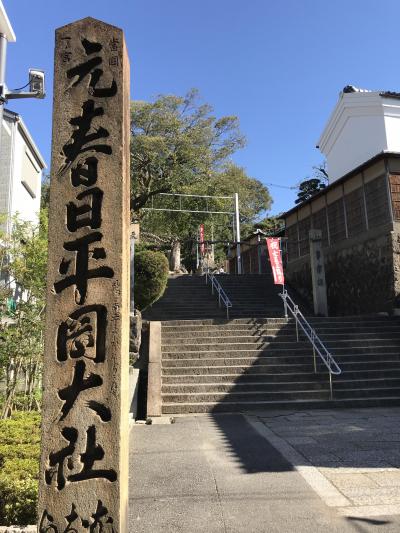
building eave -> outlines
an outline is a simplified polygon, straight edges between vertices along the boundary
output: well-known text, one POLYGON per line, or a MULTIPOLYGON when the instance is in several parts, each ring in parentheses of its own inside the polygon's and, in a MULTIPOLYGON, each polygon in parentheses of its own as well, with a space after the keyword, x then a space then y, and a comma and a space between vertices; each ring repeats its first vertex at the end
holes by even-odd
POLYGON ((304 206, 309 204, 319 197, 323 196, 329 191, 341 184, 355 175, 357 175, 368 167, 382 160, 390 157, 400 159, 400 152, 394 152, 384 151, 386 152, 381 152, 360 165, 328 185, 326 187, 310 198, 301 203, 300 203, 289 210, 281 214, 280 218, 286 218, 304 206))
POLYGON ((5 9, 1 0, 0 1, 0 33, 4 34, 5 35, 8 42, 16 42, 16 36, 10 22, 5 9))

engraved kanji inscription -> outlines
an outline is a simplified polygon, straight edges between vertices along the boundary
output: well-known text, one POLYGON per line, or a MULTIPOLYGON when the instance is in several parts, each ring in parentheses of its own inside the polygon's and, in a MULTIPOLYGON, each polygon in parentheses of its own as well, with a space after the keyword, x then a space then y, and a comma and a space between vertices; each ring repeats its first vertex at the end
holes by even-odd
POLYGON ((86 298, 88 286, 88 280, 95 278, 111 278, 115 275, 113 269, 107 266, 100 266, 96 268, 89 268, 89 262, 97 261, 105 259, 106 253, 104 247, 95 247, 90 249, 91 244, 101 241, 103 235, 99 232, 94 232, 72 241, 65 242, 63 248, 67 251, 75 252, 75 260, 73 261, 63 258, 60 264, 59 273, 66 276, 64 278, 54 283, 54 291, 57 295, 70 286, 75 286, 75 302, 81 305, 84 304, 86 298), (67 277, 66 273, 70 272, 72 265, 75 271, 67 277))
POLYGON ((66 460, 67 462, 67 469, 72 470, 73 468, 72 454, 74 454, 76 442, 78 438, 78 429, 71 427, 64 427, 61 431, 61 435, 68 444, 67 446, 56 452, 49 453, 49 467, 45 472, 45 481, 49 486, 52 482, 54 477, 56 477, 56 485, 59 491, 65 487, 66 479, 64 470, 66 460))
POLYGON ((79 434, 77 429, 72 427, 64 427, 61 431, 62 438, 69 444, 57 452, 50 453, 48 461, 49 466, 45 472, 45 481, 47 485, 51 485, 55 477, 56 488, 60 490, 64 489, 67 482, 73 483, 86 480, 100 478, 107 480, 114 483, 118 477, 114 469, 93 468, 95 463, 102 460, 105 454, 102 446, 96 443, 96 427, 93 425, 88 428, 86 435, 86 451, 80 454, 79 453, 81 465, 76 466, 74 457, 76 445, 79 434), (67 473, 75 470, 81 466, 80 470, 76 473, 67 473))
POLYGON ((101 445, 96 444, 96 426, 92 425, 87 429, 87 439, 85 452, 80 454, 80 460, 83 466, 79 473, 69 475, 67 479, 71 482, 81 481, 98 478, 103 478, 111 482, 117 481, 117 473, 112 469, 97 469, 93 468, 95 462, 101 461, 104 457, 105 453, 101 445))
POLYGON ((101 217, 101 210, 103 195, 103 191, 96 187, 84 191, 77 195, 76 200, 86 200, 77 205, 76 203, 71 201, 67 206, 67 227, 69 231, 74 232, 86 226, 92 229, 96 229, 100 228, 102 220, 101 217))
POLYGON ((76 127, 71 136, 70 140, 63 146, 62 153, 65 157, 65 162, 58 172, 59 176, 63 175, 77 159, 80 155, 86 152, 94 152, 112 155, 112 147, 108 144, 90 144, 95 141, 109 137, 109 131, 102 126, 95 128, 93 132, 89 133, 92 128, 92 121, 97 117, 102 117, 104 114, 104 108, 100 106, 96 107, 94 100, 86 100, 82 106, 82 112, 80 116, 74 117, 69 120, 69 124, 76 127))
POLYGON ((98 174, 98 159, 94 157, 87 157, 84 161, 79 163, 71 169, 71 184, 75 187, 82 185, 89 187, 93 185, 97 182, 98 174))
MULTIPOLYGON (((97 86, 104 72, 99 67, 103 61, 102 56, 98 55, 95 57, 89 58, 88 60, 73 67, 67 71, 67 78, 72 81, 70 87, 75 87, 81 83, 85 78, 89 76, 89 86, 88 84, 89 93, 94 97, 105 98, 114 97, 117 93, 117 85, 115 79, 113 79, 110 87, 102 88, 98 88, 97 86)), ((103 47, 100 43, 92 42, 87 39, 82 39, 81 42, 87 56, 100 53, 103 47)))
POLYGON ((96 512, 91 515, 92 522, 89 526, 89 531, 94 533, 98 533, 102 532, 107 533, 114 533, 115 531, 113 525, 114 521, 112 517, 109 516, 108 510, 103 504, 101 500, 98 501, 96 512))
POLYGON ((100 363, 105 361, 105 351, 107 316, 107 310, 105 306, 101 305, 89 305, 75 311, 69 315, 68 319, 60 324, 57 333, 57 360, 61 362, 70 359, 84 358, 100 363))
POLYGON ((39 527, 39 533, 76 533, 83 528, 91 533, 115 533, 114 520, 109 514, 107 507, 103 504, 102 500, 98 500, 96 510, 88 518, 84 518, 79 514, 79 510, 76 504, 72 503, 70 512, 65 517, 66 526, 65 529, 58 529, 54 522, 54 518, 45 510, 42 515, 39 527))
MULTIPOLYGON (((60 420, 64 420, 74 405, 81 392, 95 387, 99 387, 103 384, 103 380, 99 374, 89 373, 87 377, 85 377, 86 365, 85 361, 79 359, 74 366, 74 372, 71 384, 64 388, 58 391, 58 397, 64 402, 61 411, 60 420)), ((105 406, 102 407, 106 410, 105 406)))

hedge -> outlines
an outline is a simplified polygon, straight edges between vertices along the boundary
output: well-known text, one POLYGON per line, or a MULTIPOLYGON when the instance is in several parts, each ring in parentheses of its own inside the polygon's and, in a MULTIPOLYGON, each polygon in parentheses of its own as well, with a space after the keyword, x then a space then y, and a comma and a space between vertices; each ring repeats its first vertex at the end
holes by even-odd
POLYGON ((169 269, 168 261, 163 253, 149 250, 146 250, 135 253, 134 264, 135 271, 134 273, 135 285, 134 289, 135 307, 142 311, 152 304, 162 296, 165 290, 167 284, 169 269))
POLYGON ((37 504, 39 469, 40 439, 40 414, 36 412, 15 413, 10 419, 0 421, 0 525, 10 525, 15 524, 22 525, 35 524, 37 519, 37 504))

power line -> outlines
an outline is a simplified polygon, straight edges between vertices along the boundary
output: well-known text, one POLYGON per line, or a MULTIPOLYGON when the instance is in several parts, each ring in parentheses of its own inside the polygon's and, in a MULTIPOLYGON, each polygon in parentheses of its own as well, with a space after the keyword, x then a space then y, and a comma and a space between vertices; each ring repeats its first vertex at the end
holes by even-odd
POLYGON ((266 183, 266 185, 275 187, 287 189, 294 190, 298 188, 300 184, 300 182, 293 186, 287 186, 271 183, 266 183))

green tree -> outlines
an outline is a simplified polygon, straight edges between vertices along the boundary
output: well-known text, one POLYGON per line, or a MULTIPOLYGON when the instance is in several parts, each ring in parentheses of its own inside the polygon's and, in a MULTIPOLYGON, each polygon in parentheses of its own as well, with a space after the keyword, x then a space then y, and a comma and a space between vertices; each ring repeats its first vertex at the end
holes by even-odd
POLYGON ((270 235, 272 236, 282 229, 284 226, 284 220, 279 218, 279 214, 278 216, 266 217, 264 219, 257 222, 253 225, 253 231, 259 229, 263 231, 266 235, 270 235))
POLYGON ((23 394, 26 408, 37 407, 35 389, 40 378, 43 350, 43 328, 45 301, 45 291, 47 260, 47 211, 42 210, 39 224, 34 224, 13 218, 11 235, 3 235, 1 251, 1 255, 3 286, 3 298, 12 297, 17 301, 16 309, 10 313, 3 299, 1 307, 0 320, 0 373, 6 381, 6 387, 1 416, 4 418, 10 415, 16 404, 17 385, 21 375, 25 376, 23 394))
POLYGON ((132 178, 131 193, 131 209, 135 218, 140 218, 140 210, 153 197, 162 192, 175 192, 197 181, 201 183, 208 180, 211 172, 220 168, 236 150, 244 146, 245 140, 239 130, 237 117, 228 115, 218 119, 213 115, 211 105, 198 103, 198 91, 192 90, 184 97, 169 95, 159 96, 155 102, 133 101, 131 109, 131 174, 132 178))
POLYGON ((321 181, 320 179, 316 178, 312 178, 304 181, 300 183, 299 188, 298 196, 294 203, 300 204, 307 200, 311 198, 326 187, 326 184, 321 181))
POLYGON ((141 235, 151 242, 172 248, 170 269, 174 269, 179 262, 180 242, 185 239, 194 241, 200 222, 206 225, 206 238, 211 239, 212 233, 220 239, 232 240, 232 217, 224 215, 211 216, 199 213, 182 213, 157 211, 145 212, 140 210, 151 202, 153 206, 176 209, 178 205, 193 211, 231 211, 234 201, 169 197, 163 196, 161 201, 159 194, 163 192, 216 196, 232 196, 236 191, 239 195, 241 224, 250 226, 269 209, 272 201, 267 188, 259 181, 248 176, 244 169, 232 163, 230 156, 246 143, 239 130, 237 118, 233 116, 218 118, 213 116, 211 106, 198 104, 198 92, 193 90, 184 97, 170 96, 160 96, 154 103, 132 102, 132 132, 131 155, 132 172, 131 207, 134 218, 141 220, 141 235))
POLYGON ((318 165, 312 167, 314 172, 312 178, 307 178, 299 184, 299 188, 298 197, 294 203, 299 204, 307 200, 312 197, 327 186, 329 178, 326 166, 326 161, 324 161, 318 165))

